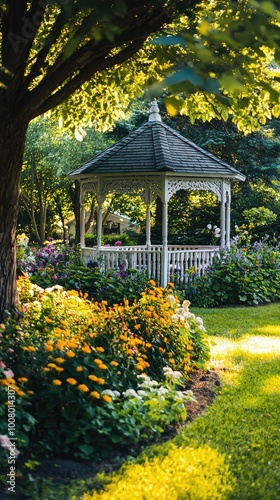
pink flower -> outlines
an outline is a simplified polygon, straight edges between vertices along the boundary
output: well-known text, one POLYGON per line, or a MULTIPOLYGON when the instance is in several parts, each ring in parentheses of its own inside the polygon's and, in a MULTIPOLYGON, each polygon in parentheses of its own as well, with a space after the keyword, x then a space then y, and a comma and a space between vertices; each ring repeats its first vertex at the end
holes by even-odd
POLYGON ((6 369, 8 370, 3 370, 3 372, 6 378, 13 378, 14 376, 14 374, 12 370, 10 369, 6 369))
POLYGON ((0 368, 4 368, 7 366, 3 363, 5 362, 0 361, 0 368))
POLYGON ((122 242, 120 241, 116 241, 118 242, 115 242, 114 246, 121 246, 122 244, 122 242))

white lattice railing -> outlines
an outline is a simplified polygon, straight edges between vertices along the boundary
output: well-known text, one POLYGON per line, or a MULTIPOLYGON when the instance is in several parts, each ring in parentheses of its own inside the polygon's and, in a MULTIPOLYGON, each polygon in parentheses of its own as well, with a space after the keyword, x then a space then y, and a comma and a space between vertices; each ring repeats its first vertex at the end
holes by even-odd
MULTIPOLYGON (((139 271, 145 270, 149 277, 160 283, 161 279, 162 249, 162 245, 152 245, 151 247, 139 246, 101 247, 100 254, 101 252, 100 266, 103 272, 107 272, 111 269, 120 270, 133 269, 139 271)), ((177 284, 183 284, 188 282, 190 278, 190 271, 202 276, 206 269, 212 264, 214 257, 219 254, 219 247, 209 246, 190 246, 172 245, 168 246, 167 261, 167 281, 171 281, 177 284)), ((82 248, 82 259, 85 264, 90 261, 96 261, 96 248, 82 248)))

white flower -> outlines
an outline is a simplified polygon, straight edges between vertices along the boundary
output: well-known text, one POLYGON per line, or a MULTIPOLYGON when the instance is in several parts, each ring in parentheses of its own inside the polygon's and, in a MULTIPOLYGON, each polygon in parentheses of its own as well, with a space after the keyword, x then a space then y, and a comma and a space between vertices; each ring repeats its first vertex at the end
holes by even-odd
POLYGON ((113 400, 116 396, 115 392, 116 393, 118 394, 116 395, 120 395, 121 394, 117 392, 119 391, 113 391, 109 389, 105 389, 107 390, 103 390, 101 394, 102 395, 107 395, 111 397, 113 400))
POLYGON ((140 374, 136 376, 138 377, 136 378, 141 379, 149 379, 148 375, 144 374, 140 374))
POLYGON ((203 325, 203 321, 201 317, 196 317, 196 323, 199 325, 203 325))
POLYGON ((173 371, 171 367, 167 366, 166 366, 164 367, 163 368, 163 372, 168 372, 173 371))
POLYGON ((157 381, 148 379, 149 380, 144 381, 143 383, 138 386, 141 387, 145 388, 145 387, 149 388, 158 386, 160 384, 157 381))
POLYGON ((210 231, 212 229, 212 225, 210 224, 208 224, 207 227, 210 231))
POLYGON ((145 396, 146 396, 147 392, 146 394, 146 391, 142 390, 138 390, 137 393, 138 395, 142 397, 145 396))
POLYGON ((174 296, 172 295, 168 295, 170 296, 167 296, 166 300, 172 304, 176 304, 176 300, 174 296))
POLYGON ((139 397, 135 390, 133 389, 130 389, 126 390, 123 394, 123 396, 128 397, 134 397, 138 398, 139 397))
POLYGON ((172 370, 170 371, 166 371, 165 374, 166 377, 172 379, 176 379, 178 380, 182 378, 182 373, 178 371, 174 371, 172 370))
POLYGON ((189 309, 189 307, 191 304, 189 300, 184 300, 182 304, 182 307, 186 309, 189 309))
POLYGON ((161 395, 168 394, 169 392, 169 390, 168 389, 164 387, 160 387, 158 391, 158 394, 161 395))

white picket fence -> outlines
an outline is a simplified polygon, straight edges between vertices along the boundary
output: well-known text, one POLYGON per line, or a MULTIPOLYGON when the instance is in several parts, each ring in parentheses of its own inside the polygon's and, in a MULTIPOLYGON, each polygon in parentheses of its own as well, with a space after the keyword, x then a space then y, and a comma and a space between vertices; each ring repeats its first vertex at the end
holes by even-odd
MULTIPOLYGON (((153 279, 159 283, 161 282, 162 251, 162 245, 153 245, 148 248, 145 246, 116 246, 112 247, 102 246, 100 250, 100 257, 98 261, 103 272, 105 273, 112 269, 119 270, 123 270, 132 269, 138 271, 146 271, 149 279, 153 279)), ((214 257, 219 255, 219 247, 215 246, 198 246, 168 246, 167 259, 167 280, 179 284, 184 284, 188 282, 193 274, 202 276, 213 261, 214 257)), ((84 263, 97 260, 95 248, 82 248, 82 259, 84 263)))

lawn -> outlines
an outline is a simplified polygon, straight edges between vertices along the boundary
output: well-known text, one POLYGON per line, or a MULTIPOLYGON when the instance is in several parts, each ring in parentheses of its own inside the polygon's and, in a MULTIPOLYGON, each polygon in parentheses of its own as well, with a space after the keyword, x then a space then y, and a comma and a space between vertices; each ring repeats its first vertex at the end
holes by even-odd
POLYGON ((279 414, 280 392, 280 308, 279 303, 255 308, 193 309, 192 312, 202 317, 209 334, 211 343, 211 367, 219 370, 221 381, 221 388, 212 406, 207 409, 206 413, 184 428, 176 438, 161 446, 153 446, 134 462, 128 464, 118 473, 111 477, 100 477, 100 481, 108 482, 104 490, 83 496, 83 500, 101 500, 152 499, 231 500, 277 500, 280 496, 280 475, 279 452, 280 424, 279 414))

